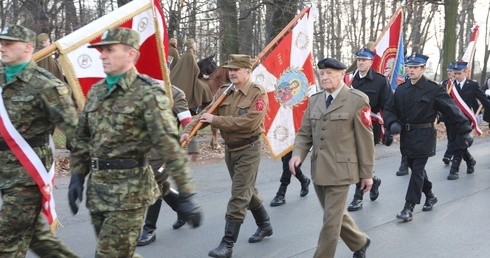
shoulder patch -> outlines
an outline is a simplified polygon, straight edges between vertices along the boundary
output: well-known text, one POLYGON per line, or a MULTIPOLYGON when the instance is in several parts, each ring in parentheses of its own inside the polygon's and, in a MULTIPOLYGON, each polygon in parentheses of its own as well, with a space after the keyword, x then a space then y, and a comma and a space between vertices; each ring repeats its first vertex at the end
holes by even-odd
POLYGON ((56 86, 57 92, 61 95, 65 95, 70 93, 70 90, 67 85, 58 85, 56 86))
POLYGON ((138 74, 137 76, 147 83, 151 85, 157 83, 159 83, 154 79, 152 78, 147 75, 143 74, 138 74))

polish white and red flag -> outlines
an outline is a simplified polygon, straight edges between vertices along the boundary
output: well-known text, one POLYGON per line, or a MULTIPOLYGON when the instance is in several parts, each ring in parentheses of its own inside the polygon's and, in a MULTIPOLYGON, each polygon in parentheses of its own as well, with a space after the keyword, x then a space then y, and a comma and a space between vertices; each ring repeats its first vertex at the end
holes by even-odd
POLYGON ((471 29, 471 35, 466 49, 460 61, 469 63, 468 64, 468 66, 466 70, 466 76, 467 78, 471 78, 471 63, 473 60, 474 55, 476 47, 476 43, 478 39, 479 33, 479 27, 480 26, 476 25, 471 29))
POLYGON ((269 107, 265 119, 265 138, 272 156, 276 158, 282 157, 287 153, 292 150, 295 136, 301 125, 303 115, 308 104, 309 97, 316 92, 315 79, 312 54, 313 26, 316 15, 314 8, 308 7, 306 11, 302 17, 298 21, 294 28, 283 37, 274 48, 261 62, 252 72, 252 81, 263 86, 267 91, 269 103, 269 107))
POLYGON ((106 77, 102 65, 100 58, 100 51, 96 48, 88 48, 89 45, 100 42, 102 33, 110 28, 121 27, 133 29, 140 34, 140 56, 136 64, 138 72, 165 82, 167 92, 171 92, 170 88, 166 63, 166 58, 168 55, 168 40, 167 29, 163 12, 158 0, 139 0, 130 2, 108 14, 88 24, 74 32, 62 38, 54 43, 60 53, 60 60, 68 82, 73 90, 79 107, 83 107, 86 96, 92 85, 98 81, 106 77))

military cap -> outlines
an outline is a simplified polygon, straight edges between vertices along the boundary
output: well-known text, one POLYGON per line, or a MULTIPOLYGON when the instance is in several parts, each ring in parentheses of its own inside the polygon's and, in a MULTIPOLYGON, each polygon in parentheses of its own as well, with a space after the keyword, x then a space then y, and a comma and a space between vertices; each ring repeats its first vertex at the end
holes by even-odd
POLYGON ((356 56, 357 59, 368 59, 373 60, 375 55, 375 53, 369 49, 367 48, 361 48, 361 49, 357 51, 356 56))
POLYGON ((5 27, 4 27, 0 33, 0 39, 15 41, 20 41, 28 43, 32 43, 35 47, 36 43, 36 33, 33 31, 25 27, 18 25, 9 25, 5 27))
POLYGON ((134 30, 126 28, 112 28, 114 29, 109 29, 104 32, 101 38, 101 41, 97 43, 87 46, 90 48, 95 48, 101 46, 115 44, 124 44, 129 46, 137 50, 141 47, 139 43, 140 39, 139 33, 134 30))
POLYGON ((447 70, 454 70, 455 64, 455 62, 450 62, 448 66, 447 70))
POLYGON ((234 69, 244 68, 251 69, 252 67, 252 60, 250 56, 249 55, 235 54, 230 54, 229 57, 229 59, 223 67, 223 68, 234 69))
POLYGON ((37 36, 37 40, 38 42, 42 42, 49 39, 49 37, 47 33, 42 33, 38 35, 37 36))
POLYGON ((169 40, 169 44, 175 46, 177 45, 177 39, 176 38, 172 38, 169 40))
POLYGON ((468 64, 467 62, 457 62, 455 63, 454 64, 454 68, 451 70, 456 71, 462 71, 466 69, 468 64))
POLYGON ((190 38, 191 39, 187 39, 184 44, 186 47, 190 47, 191 46, 195 43, 194 39, 190 38))
POLYGON ((319 61, 317 65, 319 69, 326 69, 328 68, 338 70, 342 70, 347 69, 347 66, 339 61, 333 58, 326 58, 324 59, 319 61))
POLYGON ((408 56, 406 62, 406 66, 411 67, 425 66, 429 57, 422 54, 419 54, 414 52, 411 56, 408 56))

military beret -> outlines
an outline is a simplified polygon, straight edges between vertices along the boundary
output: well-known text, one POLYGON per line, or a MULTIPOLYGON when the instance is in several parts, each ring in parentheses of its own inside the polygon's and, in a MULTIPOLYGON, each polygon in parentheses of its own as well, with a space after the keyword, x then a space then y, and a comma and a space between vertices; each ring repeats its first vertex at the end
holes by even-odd
POLYGON ((375 55, 375 53, 369 49, 367 48, 363 48, 359 50, 358 50, 356 54, 356 58, 359 59, 368 59, 373 60, 375 55))
POLYGON ((33 31, 25 27, 18 25, 9 25, 5 27, 4 27, 0 33, 0 39, 15 41, 20 41, 30 43, 32 43, 35 47, 36 43, 36 33, 33 31))
POLYGON ((325 69, 329 68, 337 70, 342 70, 347 69, 347 66, 342 63, 339 61, 333 58, 326 58, 324 59, 319 61, 317 65, 319 69, 325 69))
POLYGON ((191 39, 187 39, 184 44, 186 47, 190 47, 191 46, 195 43, 194 39, 190 38, 191 39))
POLYGON ((227 62, 226 60, 226 64, 222 66, 223 68, 234 69, 244 68, 251 69, 252 67, 252 60, 250 56, 248 55, 234 54, 230 54, 229 59, 227 62))
POLYGON ((429 57, 422 54, 414 53, 411 56, 407 57, 406 64, 406 66, 411 67, 425 66, 429 57))
POLYGON ((455 71, 462 71, 466 69, 468 64, 467 62, 457 62, 453 64, 455 65, 454 66, 452 70, 455 71))
POLYGON ((126 28, 112 28, 114 29, 109 29, 104 32, 101 38, 101 41, 88 46, 90 48, 95 48, 101 46, 115 44, 124 44, 129 46, 137 50, 139 49, 140 45, 139 40, 140 42, 140 37, 138 33, 134 30, 126 28))

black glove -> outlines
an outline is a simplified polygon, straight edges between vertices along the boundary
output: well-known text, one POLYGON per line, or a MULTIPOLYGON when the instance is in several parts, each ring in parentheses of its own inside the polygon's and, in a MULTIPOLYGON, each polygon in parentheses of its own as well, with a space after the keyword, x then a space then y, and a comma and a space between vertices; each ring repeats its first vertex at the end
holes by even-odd
POLYGON ((73 214, 77 214, 79 208, 78 205, 77 200, 82 203, 83 197, 83 189, 84 181, 85 177, 81 174, 76 173, 72 175, 70 180, 68 194, 69 203, 71 210, 73 214))
POLYGON ((195 193, 191 194, 187 194, 181 193, 178 198, 178 202, 177 213, 185 219, 187 223, 189 223, 194 228, 199 227, 203 218, 202 209, 200 205, 196 202, 195 197, 195 193))
POLYGON ((400 133, 402 129, 401 125, 397 122, 395 122, 390 126, 390 130, 389 131, 393 134, 398 134, 400 133))
POLYGON ((393 140, 393 134, 388 130, 386 130, 384 134, 383 141, 382 143, 387 146, 390 146, 392 144, 393 140))

